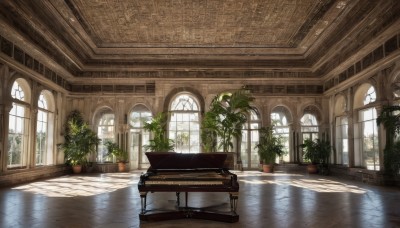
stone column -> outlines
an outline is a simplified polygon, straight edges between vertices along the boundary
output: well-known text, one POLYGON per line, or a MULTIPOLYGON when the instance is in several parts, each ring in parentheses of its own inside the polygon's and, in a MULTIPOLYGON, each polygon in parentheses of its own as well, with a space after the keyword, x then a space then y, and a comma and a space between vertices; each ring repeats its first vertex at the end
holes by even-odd
POLYGON ((27 165, 26 163, 27 168, 30 168, 35 166, 36 164, 36 146, 37 132, 36 134, 37 126, 37 119, 38 109, 35 104, 37 104, 37 102, 34 102, 31 110, 30 121, 30 126, 29 134, 33 137, 30 137, 29 142, 27 154, 27 165))
POLYGON ((8 85, 8 79, 10 74, 8 66, 0 64, 0 173, 7 171, 8 151, 7 152, 8 142, 7 137, 8 133, 9 125, 8 127, 9 119, 9 112, 11 111, 12 107, 11 95, 7 89, 8 85))
POLYGON ((354 114, 353 109, 354 105, 353 104, 354 95, 353 88, 349 88, 347 92, 347 108, 348 128, 348 166, 350 167, 354 167, 355 163, 355 159, 354 142, 355 144, 354 135, 354 129, 355 125, 354 121, 354 117, 357 113, 354 114))
POLYGON ((0 163, 1 172, 3 172, 7 171, 8 151, 7 152, 8 142, 7 137, 8 133, 9 125, 8 127, 9 119, 9 113, 12 109, 12 105, 8 104, 0 104, 0 141, 1 139, 0 146, 0 155, 1 165, 0 163))

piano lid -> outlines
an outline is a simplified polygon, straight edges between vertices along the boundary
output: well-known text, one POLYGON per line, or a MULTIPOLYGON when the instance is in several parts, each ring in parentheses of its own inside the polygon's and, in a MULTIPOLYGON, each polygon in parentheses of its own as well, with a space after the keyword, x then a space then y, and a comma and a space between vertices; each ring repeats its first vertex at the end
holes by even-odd
POLYGON ((147 152, 146 155, 150 163, 152 169, 202 169, 225 168, 224 163, 227 157, 227 154, 219 153, 200 153, 192 154, 186 153, 164 152, 147 152))

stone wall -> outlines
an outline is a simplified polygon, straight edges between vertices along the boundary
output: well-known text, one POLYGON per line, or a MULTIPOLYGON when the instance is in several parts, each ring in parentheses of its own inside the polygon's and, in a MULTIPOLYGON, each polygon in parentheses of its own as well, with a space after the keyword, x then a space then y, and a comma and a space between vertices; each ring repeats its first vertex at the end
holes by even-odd
POLYGON ((354 180, 359 181, 370 184, 376 185, 399 186, 400 186, 400 176, 395 177, 391 177, 387 175, 386 175, 379 171, 367 170, 364 168, 351 168, 340 166, 331 166, 330 169, 331 175, 346 179, 354 180))
POLYGON ((20 184, 37 180, 47 178, 56 177, 64 175, 71 173, 71 168, 67 166, 63 165, 59 165, 55 166, 51 166, 39 167, 30 169, 18 170, 11 170, 0 174, 0 187, 17 185, 20 184))

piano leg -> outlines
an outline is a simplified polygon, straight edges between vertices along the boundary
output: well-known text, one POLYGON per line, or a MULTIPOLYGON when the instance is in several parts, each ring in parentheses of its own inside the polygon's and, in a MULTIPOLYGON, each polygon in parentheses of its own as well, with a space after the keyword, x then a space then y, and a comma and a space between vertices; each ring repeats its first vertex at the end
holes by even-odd
POLYGON ((231 192, 229 193, 230 195, 230 200, 231 212, 235 214, 236 214, 237 204, 238 196, 238 192, 231 192))
POLYGON ((180 192, 176 192, 177 202, 177 206, 179 209, 180 203, 180 192))
POLYGON ((146 200, 147 192, 140 192, 141 202, 141 214, 145 214, 146 210, 146 200))

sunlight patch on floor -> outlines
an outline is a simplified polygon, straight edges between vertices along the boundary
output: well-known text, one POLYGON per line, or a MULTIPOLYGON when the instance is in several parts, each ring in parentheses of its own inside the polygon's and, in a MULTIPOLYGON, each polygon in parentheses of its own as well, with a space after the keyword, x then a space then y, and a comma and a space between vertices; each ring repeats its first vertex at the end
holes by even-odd
POLYGON ((37 194, 41 194, 50 197, 68 197, 87 196, 91 196, 115 191, 119 189, 125 188, 138 183, 139 173, 108 173, 97 176, 81 176, 77 175, 65 176, 48 180, 35 182, 13 188, 15 190, 20 190, 37 194))
POLYGON ((239 177, 243 177, 260 176, 277 176, 294 177, 298 177, 303 176, 305 175, 297 174, 291 173, 293 174, 288 173, 278 172, 270 173, 266 173, 258 171, 233 171, 231 172, 235 174, 239 177))
POLYGON ((364 194, 368 191, 353 185, 349 185, 344 183, 339 182, 325 179, 308 179, 300 178, 298 179, 253 179, 239 180, 244 183, 260 185, 261 184, 266 184, 287 185, 302 188, 318 192, 336 193, 341 192, 346 192, 360 194, 364 194))

